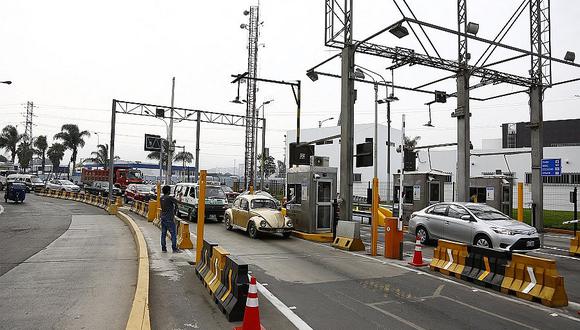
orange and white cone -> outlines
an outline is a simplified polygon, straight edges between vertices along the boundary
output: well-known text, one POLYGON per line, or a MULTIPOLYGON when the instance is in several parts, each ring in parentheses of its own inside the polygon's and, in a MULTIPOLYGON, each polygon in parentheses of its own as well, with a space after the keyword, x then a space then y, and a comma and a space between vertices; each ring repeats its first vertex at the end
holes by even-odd
POLYGON ((412 261, 408 263, 413 266, 420 267, 425 266, 428 264, 423 262, 422 254, 422 250, 420 240, 420 239, 417 235, 416 240, 415 249, 412 261))
POLYGON ((240 327, 234 327, 234 330, 266 330, 260 323, 259 309, 256 280, 255 277, 251 276, 250 285, 248 291, 248 293, 242 326, 240 327))

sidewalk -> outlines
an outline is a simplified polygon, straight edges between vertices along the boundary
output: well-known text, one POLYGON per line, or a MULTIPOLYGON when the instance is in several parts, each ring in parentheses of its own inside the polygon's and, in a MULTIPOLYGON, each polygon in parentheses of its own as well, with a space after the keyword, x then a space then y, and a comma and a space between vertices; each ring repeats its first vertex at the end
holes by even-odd
POLYGON ((0 277, 0 312, 1 318, 0 329, 40 329, 44 328, 57 329, 124 329, 129 315, 136 283, 137 266, 135 246, 128 228, 116 216, 102 215, 73 215, 70 226, 63 234, 44 249, 12 269, 0 277))
MULTIPOLYGON (((140 228, 147 242, 150 261, 150 289, 149 304, 152 329, 185 329, 189 328, 200 329, 230 329, 241 324, 241 322, 233 323, 228 322, 225 316, 217 307, 207 290, 196 276, 193 264, 195 257, 195 250, 186 250, 182 253, 177 254, 171 253, 171 241, 167 240, 168 253, 161 252, 160 239, 160 230, 144 218, 127 210, 125 213, 133 218, 140 228)), ((272 305, 265 299, 259 297, 261 321, 266 329, 296 329, 293 325, 272 305)), ((191 235, 192 240, 195 246, 195 236, 191 235)))

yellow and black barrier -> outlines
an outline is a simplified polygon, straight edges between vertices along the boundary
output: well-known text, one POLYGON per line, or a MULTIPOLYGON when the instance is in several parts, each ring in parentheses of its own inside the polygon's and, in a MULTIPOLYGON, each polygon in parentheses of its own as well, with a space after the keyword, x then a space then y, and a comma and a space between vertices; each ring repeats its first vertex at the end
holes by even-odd
POLYGON ((179 223, 178 233, 177 240, 177 245, 179 249, 193 249, 193 243, 191 240, 189 228, 189 223, 180 220, 179 223))
POLYGON ((195 269, 197 276, 208 289, 214 300, 220 309, 226 316, 229 322, 237 322, 243 319, 248 289, 248 266, 239 262, 237 258, 230 256, 228 252, 216 244, 204 240, 202 245, 201 258, 195 269))
POLYGON ((443 240, 439 240, 430 265, 431 269, 447 275, 452 275, 458 278, 505 293, 515 295, 523 299, 539 302, 546 306, 553 307, 561 307, 569 305, 564 285, 564 278, 558 274, 555 260, 534 257, 526 255, 474 246, 443 240))
POLYGON ((569 250, 571 255, 580 255, 580 232, 577 232, 575 236, 575 237, 570 240, 570 250, 569 250))

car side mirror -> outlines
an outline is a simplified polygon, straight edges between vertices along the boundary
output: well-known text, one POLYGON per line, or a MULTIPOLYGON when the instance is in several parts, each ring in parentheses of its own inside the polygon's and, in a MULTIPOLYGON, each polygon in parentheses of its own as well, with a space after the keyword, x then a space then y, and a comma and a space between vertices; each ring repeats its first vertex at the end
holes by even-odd
POLYGON ((474 219, 469 215, 462 215, 460 218, 460 219, 468 221, 472 221, 474 219))

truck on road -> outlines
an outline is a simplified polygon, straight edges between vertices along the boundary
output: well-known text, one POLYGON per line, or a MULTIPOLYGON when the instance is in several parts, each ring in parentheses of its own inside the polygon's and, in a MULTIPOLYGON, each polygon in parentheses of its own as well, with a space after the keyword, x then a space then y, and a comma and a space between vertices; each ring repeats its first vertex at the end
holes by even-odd
MULTIPOLYGON (((114 167, 114 185, 124 191, 129 184, 138 184, 143 183, 143 176, 140 170, 123 167, 114 167)), ((91 169, 93 170, 83 168, 81 175, 81 182, 85 185, 90 186, 96 181, 109 181, 109 169, 91 169)))

